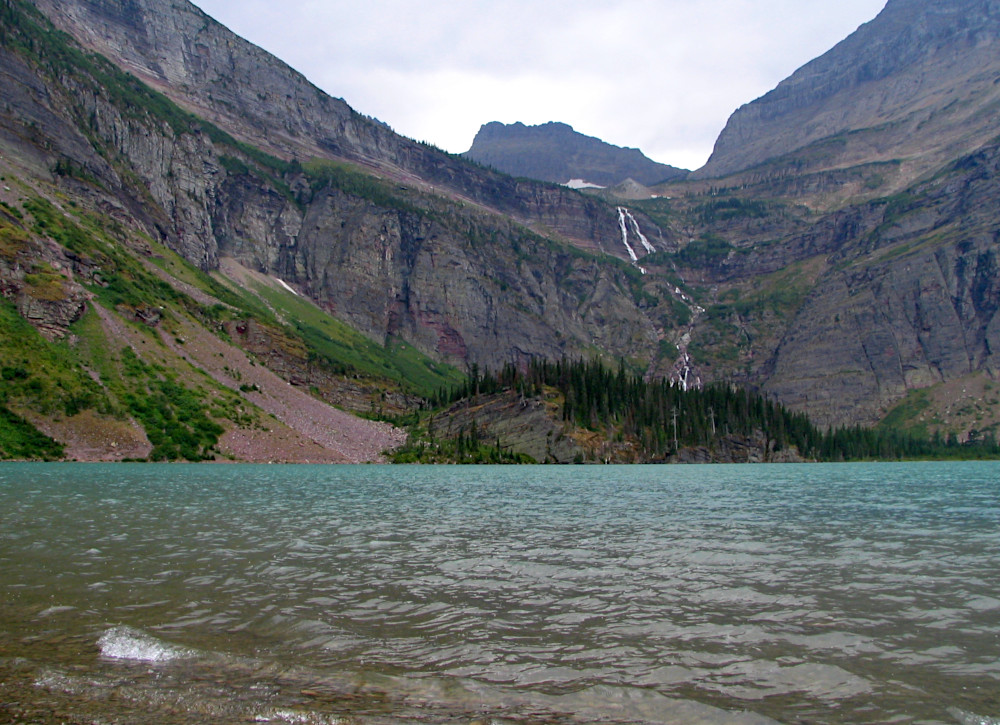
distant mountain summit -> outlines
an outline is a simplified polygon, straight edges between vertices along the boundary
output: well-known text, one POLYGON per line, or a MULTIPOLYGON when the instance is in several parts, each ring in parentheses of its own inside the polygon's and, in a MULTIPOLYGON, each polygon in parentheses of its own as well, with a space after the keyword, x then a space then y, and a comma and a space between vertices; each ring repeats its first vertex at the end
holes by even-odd
POLYGON ((527 126, 519 122, 509 125, 492 121, 482 126, 465 156, 514 176, 526 177, 557 183, 583 182, 603 187, 613 186, 629 179, 648 185, 683 178, 688 171, 653 161, 637 149, 619 147, 577 132, 571 126, 564 123, 552 122, 535 126, 527 126))
POLYGON ((692 178, 719 178, 778 160, 777 166, 800 173, 887 162, 898 165, 899 184, 905 184, 993 138, 1000 130, 997 122, 1000 97, 1000 6, 999 0, 888 0, 883 11, 825 54, 802 67, 767 94, 733 112, 706 166, 692 173, 692 178))

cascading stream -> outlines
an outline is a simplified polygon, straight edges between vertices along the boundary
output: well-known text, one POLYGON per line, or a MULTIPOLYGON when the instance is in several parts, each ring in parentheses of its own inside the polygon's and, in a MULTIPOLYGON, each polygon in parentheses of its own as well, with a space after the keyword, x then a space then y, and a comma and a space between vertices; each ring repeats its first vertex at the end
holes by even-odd
MULTIPOLYGON (((692 330, 705 310, 694 302, 690 297, 675 286, 673 290, 675 297, 691 312, 691 320, 682 333, 675 341, 678 351, 678 357, 669 376, 670 382, 685 391, 702 388, 702 380, 695 370, 689 350, 692 330)), ((645 275, 647 271, 638 264, 638 258, 633 247, 629 242, 630 230, 638 239, 647 253, 654 253, 656 249, 642 232, 639 223, 626 207, 617 207, 619 224, 623 243, 633 264, 645 275)))
POLYGON ((630 221, 635 233, 646 251, 651 254, 655 252, 656 250, 641 231, 638 221, 634 217, 627 208, 619 208, 620 213, 622 210, 629 221, 630 221))
POLYGON ((627 210, 622 207, 617 207, 619 223, 622 236, 622 241, 634 265, 638 263, 638 259, 633 248, 628 241, 628 230, 626 218, 627 210))

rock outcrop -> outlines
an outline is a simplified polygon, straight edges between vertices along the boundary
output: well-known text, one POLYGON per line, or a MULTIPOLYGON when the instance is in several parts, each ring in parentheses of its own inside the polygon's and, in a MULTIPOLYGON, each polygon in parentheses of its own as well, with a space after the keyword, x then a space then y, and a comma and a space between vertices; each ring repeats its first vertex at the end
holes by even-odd
POLYGON ((668 165, 655 162, 648 158, 639 149, 618 147, 579 133, 567 124, 554 122, 533 126, 516 123, 508 125, 497 122, 483 124, 469 149, 464 156, 513 176, 526 177, 562 184, 580 181, 603 187, 610 187, 631 179, 647 185, 685 178, 688 172, 668 165))
POLYGON ((809 295, 775 353, 764 387, 786 403, 809 412, 822 422, 873 422, 885 414, 887 407, 910 391, 983 371, 993 379, 1000 373, 1000 251, 995 212, 1000 199, 1000 146, 990 145, 954 165, 947 173, 915 189, 909 198, 870 204, 866 225, 830 255, 831 268, 809 295))
POLYGON ((65 336, 70 325, 83 315, 90 295, 76 280, 77 273, 88 274, 85 265, 79 265, 80 260, 57 244, 51 243, 27 232, 18 218, 5 208, 0 208, 0 295, 14 303, 19 314, 28 321, 50 340, 65 336))

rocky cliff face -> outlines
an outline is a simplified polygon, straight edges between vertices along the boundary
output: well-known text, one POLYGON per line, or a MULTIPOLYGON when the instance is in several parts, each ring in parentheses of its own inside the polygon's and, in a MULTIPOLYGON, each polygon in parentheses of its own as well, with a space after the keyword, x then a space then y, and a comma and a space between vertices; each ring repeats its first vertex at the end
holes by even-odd
POLYGON ((902 163, 887 171, 897 175, 896 189, 987 141, 996 134, 995 119, 1000 103, 1000 88, 994 82, 1000 69, 1000 4, 993 0, 889 0, 883 12, 827 53, 801 68, 765 96, 736 110, 720 136, 709 162, 692 175, 696 178, 719 178, 785 157, 799 170, 827 170, 890 160, 902 163))
MULTIPOLYGON (((760 210, 761 217, 718 219, 707 226, 720 241, 715 247, 697 241, 675 260, 682 276, 702 288, 718 290, 692 330, 691 350, 714 367, 713 376, 740 380, 759 387, 824 424, 875 423, 909 392, 981 376, 997 376, 998 292, 996 280, 998 245, 996 210, 1000 195, 999 147, 989 144, 955 162, 932 179, 907 189, 907 193, 855 205, 827 215, 792 215, 780 209, 760 210), (768 229, 777 239, 752 239, 756 227, 768 229)), ((747 204, 731 200, 721 208, 747 211, 747 204)))
MULTIPOLYGON (((444 361, 495 366, 537 356, 585 355, 598 350, 650 362, 656 351, 657 329, 639 308, 632 290, 631 270, 613 257, 627 258, 615 209, 575 192, 487 172, 397 136, 319 93, 282 64, 237 41, 188 4, 176 4, 177 12, 155 14, 141 2, 90 2, 50 5, 43 6, 91 45, 116 53, 116 61, 186 98, 209 99, 213 117, 234 104, 225 131, 186 114, 95 57, 74 50, 74 67, 60 66, 54 46, 39 68, 17 51, 0 53, 0 63, 8 72, 7 113, 2 116, 11 152, 33 159, 33 173, 49 179, 57 166, 73 173, 55 175, 55 181, 130 225, 136 225, 204 270, 215 270, 223 256, 296 285, 330 312, 378 342, 397 337, 444 361), (426 178, 411 184, 324 159, 290 162, 261 152, 232 138, 270 124, 284 112, 270 100, 248 96, 248 88, 288 89, 298 110, 282 138, 264 145, 272 150, 302 151, 297 139, 320 144, 311 150, 320 154, 334 139, 353 159, 391 145, 378 160, 382 169, 412 152, 410 173, 423 163, 434 166, 432 180, 447 178, 450 186, 431 195, 426 178), (471 195, 489 200, 489 208, 468 202, 471 195), (216 97, 218 85, 232 93, 227 102, 216 97), (219 65, 229 68, 224 83, 219 65)), ((652 221, 636 212, 653 244, 666 245, 652 221)))
POLYGON ((621 270, 550 244, 515 227, 503 227, 487 217, 468 218, 460 229, 413 211, 387 210, 332 189, 321 189, 304 213, 297 237, 277 263, 289 280, 298 281, 310 296, 341 319, 378 340, 397 335, 444 359, 481 363, 495 369, 510 361, 523 361, 536 356, 582 355, 588 346, 619 350, 630 356, 647 356, 657 337, 651 324, 637 310, 621 270))
POLYGON ((224 125, 239 138, 279 155, 310 157, 330 149, 383 161, 399 161, 404 154, 413 152, 413 144, 405 144, 387 128, 354 112, 347 104, 324 94, 281 61, 238 37, 188 2, 163 3, 152 0, 40 0, 35 4, 60 28, 74 36, 83 45, 118 63, 121 67, 204 118, 224 125))
POLYGON ((1000 342, 1000 252, 994 208, 1000 199, 1000 147, 991 144, 954 165, 946 174, 913 190, 912 196, 871 205, 867 225, 830 256, 831 269, 809 295, 776 352, 765 386, 781 399, 810 412, 826 422, 849 420, 868 422, 881 418, 889 404, 913 390, 983 372, 995 379, 999 371, 996 351, 1000 342))
POLYGON ((232 33, 189 2, 173 2, 167 7, 159 0, 38 0, 35 4, 61 29, 195 114, 216 124, 239 140, 284 159, 343 159, 357 162, 378 175, 494 209, 529 224, 545 224, 548 231, 562 235, 570 243, 620 254, 615 219, 599 204, 571 197, 567 190, 550 189, 543 192, 401 136, 382 123, 356 112, 340 99, 331 98, 283 62, 232 33))
MULTIPOLYGON (((890 2, 883 16, 750 109, 739 112, 716 150, 718 169, 741 168, 777 153, 797 162, 766 164, 728 179, 677 183, 672 198, 646 199, 622 209, 555 185, 511 178, 408 140, 319 92, 283 64, 231 35, 187 3, 156 4, 151 0, 37 0, 40 7, 88 47, 110 54, 110 63, 54 31, 23 0, 0 0, 0 80, 0 170, 6 178, 0 215, 0 280, 3 295, 49 337, 63 336, 103 277, 98 263, 34 229, 25 204, 41 195, 68 213, 99 216, 121 250, 149 262, 160 242, 208 273, 233 260, 305 295, 330 314, 378 343, 403 340, 438 361, 491 366, 539 357, 605 355, 680 381, 725 379, 761 388, 827 423, 874 422, 912 389, 996 374, 997 326, 997 148, 981 138, 1000 133, 990 109, 995 87, 985 68, 995 48, 993 3, 890 2), (821 193, 842 194, 832 214, 788 201, 821 193), (900 187, 920 167, 938 174, 900 187), (845 202, 844 188, 866 190, 861 201, 845 202), (893 176, 883 187, 873 183, 872 168, 893 176), (124 67, 164 92, 162 96, 121 71, 124 67), (804 147, 790 141, 794 129, 803 129, 804 147)), ((325 392, 343 389, 316 375, 309 353, 299 351, 283 372, 325 392)), ((364 407, 366 384, 357 384, 350 407, 364 407)), ((118 311, 134 320, 156 308, 118 311)))
POLYGON ((514 176, 527 177, 562 184, 578 180, 605 187, 610 187, 630 179, 646 185, 684 178, 686 171, 650 160, 639 149, 625 149, 579 133, 567 124, 554 122, 530 127, 520 123, 507 125, 493 121, 482 126, 465 156, 478 162, 514 176))

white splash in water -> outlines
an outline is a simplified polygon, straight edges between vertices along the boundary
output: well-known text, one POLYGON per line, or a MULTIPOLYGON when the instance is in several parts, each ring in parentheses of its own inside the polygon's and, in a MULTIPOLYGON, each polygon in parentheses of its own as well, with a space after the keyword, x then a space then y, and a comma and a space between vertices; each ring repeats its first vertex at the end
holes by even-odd
POLYGON ((948 712, 956 721, 962 725, 1000 725, 1000 720, 994 718, 981 716, 953 707, 949 707, 948 712))
POLYGON ((44 618, 56 614, 60 614, 71 611, 74 611, 78 608, 74 606, 53 606, 44 610, 37 615, 38 618, 44 618))
POLYGON ((99 638, 97 643, 103 656, 107 658, 152 662, 160 662, 193 657, 196 653, 192 650, 163 642, 139 630, 125 626, 110 628, 99 638))
POLYGON ((292 725, 340 725, 349 721, 337 716, 326 716, 315 712, 286 709, 275 709, 262 712, 254 717, 254 722, 277 722, 288 723, 292 725))

